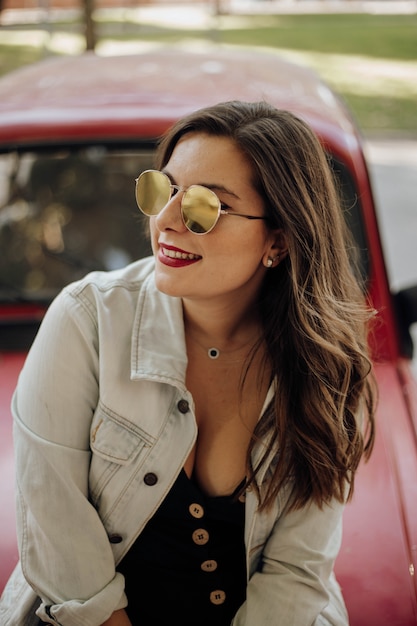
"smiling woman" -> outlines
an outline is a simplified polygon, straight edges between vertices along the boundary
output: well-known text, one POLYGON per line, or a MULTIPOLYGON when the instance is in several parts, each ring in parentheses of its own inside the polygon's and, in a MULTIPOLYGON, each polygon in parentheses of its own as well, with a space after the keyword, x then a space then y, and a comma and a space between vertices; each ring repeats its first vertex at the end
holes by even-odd
POLYGON ((18 527, 21 561, 3 595, 4 626, 35 619, 48 624, 105 626, 180 623, 184 626, 289 626, 347 626, 347 611, 332 569, 340 547, 343 506, 352 494, 359 460, 369 455, 373 442, 374 388, 367 348, 368 311, 348 254, 350 243, 327 157, 310 127, 296 116, 267 104, 232 101, 205 108, 183 118, 168 131, 158 149, 155 170, 142 172, 135 185, 139 209, 149 217, 153 256, 111 272, 94 272, 65 288, 50 306, 20 376, 13 403, 18 487, 18 527))

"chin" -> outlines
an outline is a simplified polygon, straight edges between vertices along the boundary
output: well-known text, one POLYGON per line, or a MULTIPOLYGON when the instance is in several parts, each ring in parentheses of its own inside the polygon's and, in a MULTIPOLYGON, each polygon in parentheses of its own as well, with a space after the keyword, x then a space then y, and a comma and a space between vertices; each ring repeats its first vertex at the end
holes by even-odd
POLYGON ((173 279, 172 277, 168 277, 161 272, 155 271, 155 284, 158 290, 163 293, 170 296, 175 297, 182 297, 184 294, 183 290, 180 287, 177 280, 173 279))

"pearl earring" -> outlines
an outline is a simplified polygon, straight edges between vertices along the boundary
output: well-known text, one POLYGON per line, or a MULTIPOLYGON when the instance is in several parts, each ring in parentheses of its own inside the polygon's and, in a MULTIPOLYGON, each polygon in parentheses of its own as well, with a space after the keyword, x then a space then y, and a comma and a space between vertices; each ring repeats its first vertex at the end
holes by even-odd
POLYGON ((275 261, 279 262, 280 255, 278 254, 275 258, 269 257, 268 257, 266 265, 267 268, 271 268, 273 265, 275 261))

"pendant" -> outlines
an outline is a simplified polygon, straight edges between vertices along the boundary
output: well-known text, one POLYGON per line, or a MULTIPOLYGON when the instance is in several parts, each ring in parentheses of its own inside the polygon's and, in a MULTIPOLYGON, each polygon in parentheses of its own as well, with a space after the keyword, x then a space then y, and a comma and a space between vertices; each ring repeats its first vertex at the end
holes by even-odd
POLYGON ((220 351, 216 348, 209 348, 208 351, 208 355, 210 359, 216 359, 219 357, 220 353, 220 351))

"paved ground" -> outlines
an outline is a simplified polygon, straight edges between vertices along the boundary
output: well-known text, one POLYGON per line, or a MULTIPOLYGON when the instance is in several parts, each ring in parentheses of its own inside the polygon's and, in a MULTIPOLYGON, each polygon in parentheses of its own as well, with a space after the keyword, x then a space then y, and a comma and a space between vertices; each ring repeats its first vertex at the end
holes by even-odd
MULTIPOLYGON (((395 139, 373 139, 367 141, 367 151, 370 164, 370 171, 374 186, 381 233, 390 282, 394 290, 417 284, 417 140, 395 139)), ((417 323, 412 329, 412 335, 417 353, 417 323)), ((413 368, 417 377, 417 354, 413 368)))
MULTIPOLYGON (((131 9, 126 2, 126 8, 115 10, 124 11, 138 10, 141 15, 141 20, 158 21, 171 24, 180 21, 184 27, 184 21, 195 26, 204 22, 211 18, 216 11, 217 6, 222 12, 240 15, 261 14, 328 13, 345 13, 412 14, 417 13, 417 0, 216 0, 203 2, 193 1, 163 0, 153 5, 139 5, 131 9)), ((25 20, 36 21, 47 13, 50 20, 55 16, 59 18, 65 10, 59 10, 47 11, 48 3, 43 4, 39 2, 39 9, 4 9, 0 15, 0 25, 6 25, 21 22, 25 20)))
POLYGON ((232 11, 237 13, 241 12, 290 13, 357 13, 364 12, 386 14, 408 14, 417 12, 417 0, 220 0, 226 7, 229 6, 232 11))
POLYGON ((417 140, 397 139, 371 139, 367 141, 368 155, 371 165, 371 174, 373 179, 382 235, 386 251, 386 257, 392 284, 397 288, 417 281, 417 140))

